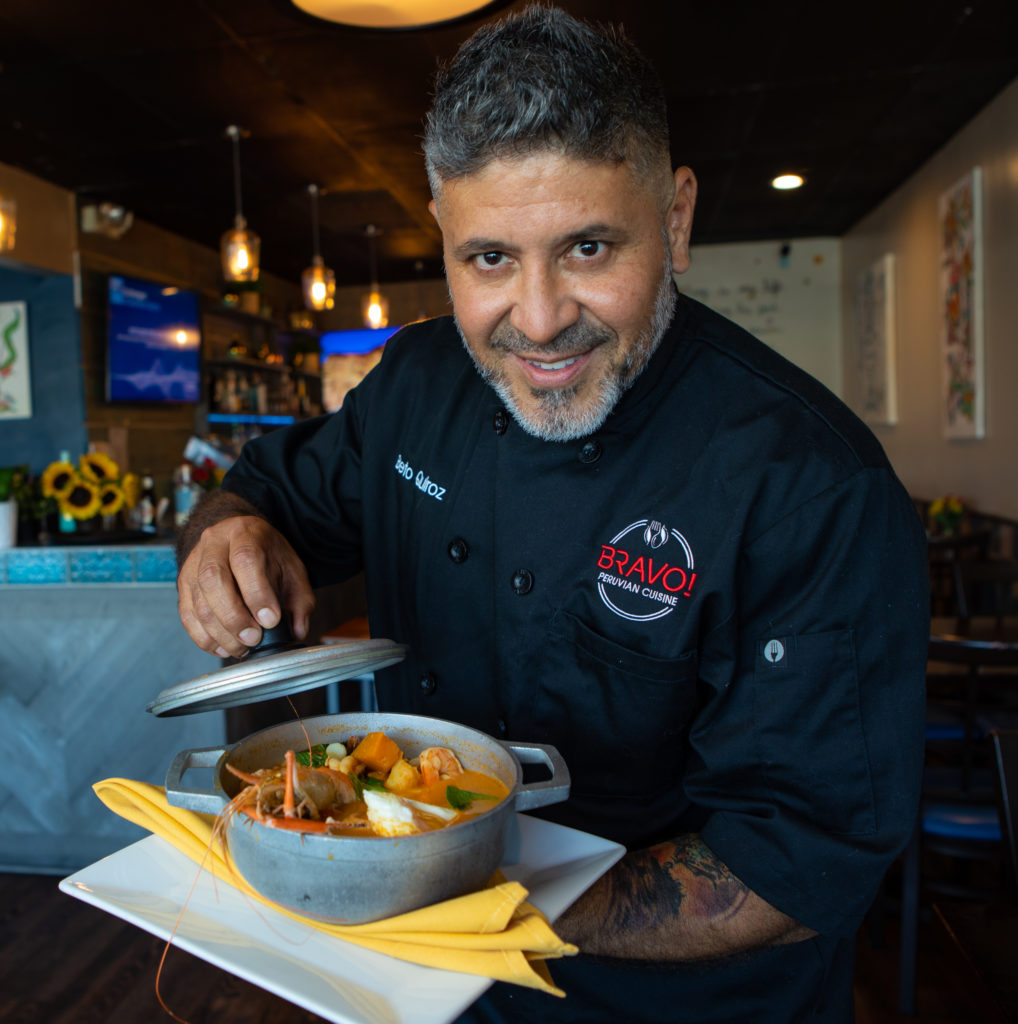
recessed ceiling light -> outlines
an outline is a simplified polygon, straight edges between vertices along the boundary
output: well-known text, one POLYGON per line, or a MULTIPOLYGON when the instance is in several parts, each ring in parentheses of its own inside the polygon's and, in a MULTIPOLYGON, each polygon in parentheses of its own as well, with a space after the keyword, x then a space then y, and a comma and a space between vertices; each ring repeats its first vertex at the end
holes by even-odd
POLYGON ((290 0, 294 5, 309 14, 322 19, 347 25, 365 28, 404 30, 440 24, 469 16, 489 7, 497 9, 507 4, 508 0, 426 0, 391 0, 385 3, 368 3, 363 0, 290 0))
POLYGON ((775 189, 784 190, 796 189, 803 185, 804 181, 803 177, 797 174, 783 174, 774 178, 771 183, 775 189))

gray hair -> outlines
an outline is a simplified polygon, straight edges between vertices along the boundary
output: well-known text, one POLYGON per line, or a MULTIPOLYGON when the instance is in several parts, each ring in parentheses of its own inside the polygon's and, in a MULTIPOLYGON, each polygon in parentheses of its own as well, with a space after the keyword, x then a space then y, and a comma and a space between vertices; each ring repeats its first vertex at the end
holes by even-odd
POLYGON ((424 152, 432 194, 437 200, 443 182, 476 172, 495 159, 516 159, 547 150, 597 162, 629 163, 635 178, 643 178, 663 169, 670 174, 668 123, 663 90, 653 66, 618 29, 591 26, 554 7, 532 6, 497 23, 484 26, 463 44, 451 64, 438 72, 433 105, 426 122, 424 152))

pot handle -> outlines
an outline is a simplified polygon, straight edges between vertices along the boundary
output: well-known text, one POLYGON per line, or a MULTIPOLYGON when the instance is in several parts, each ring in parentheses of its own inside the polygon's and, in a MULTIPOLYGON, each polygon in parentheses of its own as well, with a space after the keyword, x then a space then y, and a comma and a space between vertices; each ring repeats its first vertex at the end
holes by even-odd
POLYGON ((228 802, 228 798, 220 787, 216 778, 213 790, 185 786, 182 781, 184 775, 192 768, 215 768, 227 750, 224 746, 212 748, 195 748, 177 753, 166 773, 165 786, 167 801, 171 805, 203 813, 218 814, 228 802))
POLYGON ((522 764, 544 764, 551 772, 551 778, 523 785, 516 797, 515 810, 522 811, 564 801, 568 798, 570 789, 570 775, 564 760, 556 748, 549 745, 514 742, 504 744, 515 754, 522 764))

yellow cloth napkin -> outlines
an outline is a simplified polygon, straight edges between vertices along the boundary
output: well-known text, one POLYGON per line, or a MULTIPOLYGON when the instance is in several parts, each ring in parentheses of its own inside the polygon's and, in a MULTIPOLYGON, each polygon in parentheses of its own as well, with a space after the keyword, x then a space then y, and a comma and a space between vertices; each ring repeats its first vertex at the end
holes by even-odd
POLYGON ((364 947, 418 964, 466 973, 534 988, 559 996, 566 995, 553 982, 543 960, 576 954, 578 948, 559 939, 542 913, 526 901, 527 889, 498 875, 486 889, 379 921, 358 925, 334 925, 308 918, 259 895, 232 866, 221 844, 212 840, 215 817, 168 805, 163 787, 120 778, 110 778, 92 785, 97 796, 113 812, 155 834, 247 896, 313 928, 364 947))

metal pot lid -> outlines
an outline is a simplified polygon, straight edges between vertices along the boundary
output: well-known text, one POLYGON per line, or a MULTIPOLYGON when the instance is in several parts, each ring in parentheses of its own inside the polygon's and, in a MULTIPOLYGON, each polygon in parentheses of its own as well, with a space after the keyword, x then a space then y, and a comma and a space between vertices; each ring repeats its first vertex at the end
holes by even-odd
POLYGON ((258 654, 258 648, 241 660, 224 668, 166 688, 147 706, 147 710, 157 716, 176 716, 245 705, 254 701, 293 694, 341 680, 357 677, 398 663, 405 658, 408 648, 389 639, 347 639, 319 646, 295 647, 291 644, 275 645, 269 653, 258 654))

